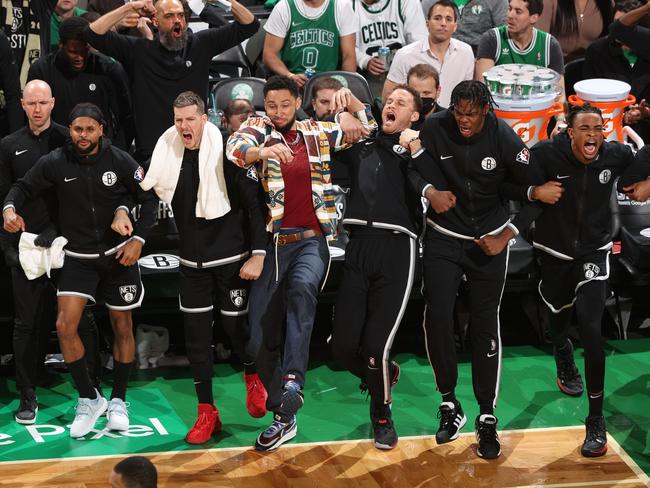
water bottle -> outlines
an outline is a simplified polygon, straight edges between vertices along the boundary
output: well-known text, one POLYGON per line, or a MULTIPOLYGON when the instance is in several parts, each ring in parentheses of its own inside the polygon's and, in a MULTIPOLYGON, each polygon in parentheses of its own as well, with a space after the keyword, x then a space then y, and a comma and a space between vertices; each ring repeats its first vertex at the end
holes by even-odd
POLYGON ((378 59, 380 59, 383 63, 385 72, 388 71, 388 57, 390 53, 390 48, 386 47, 387 46, 383 46, 378 49, 378 59))
POLYGON ((221 111, 219 110, 215 110, 214 108, 210 108, 209 110, 208 108, 208 121, 212 123, 217 127, 220 128, 222 124, 222 120, 221 111))
POLYGON ((315 72, 315 71, 313 68, 309 67, 305 69, 304 74, 308 79, 310 79, 314 76, 315 72))

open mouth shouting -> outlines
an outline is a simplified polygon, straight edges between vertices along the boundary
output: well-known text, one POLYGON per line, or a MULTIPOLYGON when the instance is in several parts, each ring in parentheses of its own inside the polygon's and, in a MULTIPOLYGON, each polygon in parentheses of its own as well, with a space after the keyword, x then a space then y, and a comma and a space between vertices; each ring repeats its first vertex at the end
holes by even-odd
POLYGON ((183 31, 182 27, 180 23, 176 23, 172 29, 171 31, 172 37, 172 38, 176 40, 181 39, 183 35, 183 31))

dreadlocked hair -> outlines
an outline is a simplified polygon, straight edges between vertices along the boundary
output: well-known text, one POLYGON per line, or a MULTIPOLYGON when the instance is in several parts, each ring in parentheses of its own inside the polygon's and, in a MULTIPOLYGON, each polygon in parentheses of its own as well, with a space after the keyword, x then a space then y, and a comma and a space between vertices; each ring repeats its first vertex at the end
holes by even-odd
POLYGON ((575 119, 579 114, 588 113, 593 113, 598 115, 602 119, 602 113, 600 109, 588 103, 581 104, 583 105, 572 106, 569 112, 567 119, 567 127, 573 127, 575 119))
POLYGON ((482 82, 474 80, 467 80, 459 83, 452 91, 451 98, 450 109, 457 105, 460 100, 467 100, 471 105, 483 107, 488 105, 490 111, 493 110, 494 101, 490 92, 486 85, 482 82))

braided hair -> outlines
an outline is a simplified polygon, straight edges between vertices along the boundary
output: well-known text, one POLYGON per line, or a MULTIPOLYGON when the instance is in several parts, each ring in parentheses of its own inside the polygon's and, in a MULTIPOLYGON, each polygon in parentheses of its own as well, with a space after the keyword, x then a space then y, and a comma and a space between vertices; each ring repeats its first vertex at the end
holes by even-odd
POLYGON ((572 128, 574 124, 576 118, 579 114, 588 113, 593 113, 598 115, 602 119, 602 113, 600 109, 588 103, 583 104, 578 106, 572 106, 569 112, 567 119, 567 126, 572 128))
POLYGON ((487 105, 489 108, 489 112, 493 110, 494 101, 490 92, 485 84, 479 81, 473 80, 466 80, 459 83, 452 91, 451 98, 450 109, 456 106, 460 100, 466 100, 473 106, 485 107, 487 105))

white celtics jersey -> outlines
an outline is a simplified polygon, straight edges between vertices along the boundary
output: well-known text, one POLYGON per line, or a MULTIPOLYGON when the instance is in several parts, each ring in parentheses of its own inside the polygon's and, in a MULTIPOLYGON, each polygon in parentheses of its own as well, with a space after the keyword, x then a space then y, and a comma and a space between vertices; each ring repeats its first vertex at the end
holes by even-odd
POLYGON ((425 19, 418 0, 380 0, 369 6, 361 0, 352 0, 352 4, 359 21, 359 29, 357 33, 357 51, 360 56, 374 56, 380 47, 385 46, 390 48, 392 55, 397 49, 428 36, 425 19))

